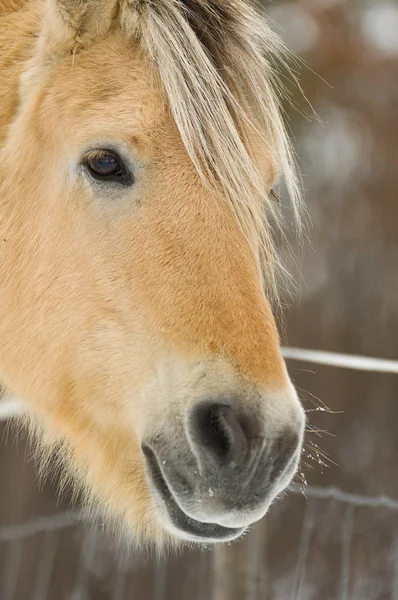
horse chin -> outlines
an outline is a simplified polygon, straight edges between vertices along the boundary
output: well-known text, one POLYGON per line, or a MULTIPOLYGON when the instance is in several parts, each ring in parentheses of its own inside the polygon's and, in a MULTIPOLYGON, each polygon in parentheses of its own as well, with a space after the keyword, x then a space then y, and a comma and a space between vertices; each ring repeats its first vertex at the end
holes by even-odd
POLYGON ((144 446, 143 450, 147 460, 150 482, 150 486, 154 489, 156 497, 158 500, 158 508, 161 515, 161 519, 163 527, 175 536, 183 540, 201 543, 210 543, 231 541, 239 537, 246 531, 246 527, 233 528, 231 527, 225 527, 217 523, 203 522, 194 519, 187 514, 180 506, 172 492, 163 475, 156 457, 149 447, 144 446))

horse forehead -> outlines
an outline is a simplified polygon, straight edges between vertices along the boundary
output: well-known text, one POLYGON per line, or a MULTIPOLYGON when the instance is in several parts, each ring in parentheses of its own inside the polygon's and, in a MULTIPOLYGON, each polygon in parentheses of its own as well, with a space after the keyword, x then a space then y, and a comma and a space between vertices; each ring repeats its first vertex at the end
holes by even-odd
POLYGON ((61 68, 56 81, 57 106, 65 106, 69 115, 98 119, 101 115, 106 120, 122 121, 126 127, 130 126, 147 131, 152 130, 161 124, 165 124, 170 118, 165 97, 148 59, 141 51, 137 43, 124 40, 120 35, 113 38, 104 40, 81 52, 61 68))

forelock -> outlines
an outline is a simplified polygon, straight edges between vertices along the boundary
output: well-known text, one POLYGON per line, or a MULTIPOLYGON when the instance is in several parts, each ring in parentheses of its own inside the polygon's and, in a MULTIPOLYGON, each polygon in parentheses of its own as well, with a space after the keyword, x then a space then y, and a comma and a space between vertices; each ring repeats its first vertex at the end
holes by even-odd
POLYGON ((261 169, 268 165, 257 165, 248 142, 250 129, 260 135, 279 171, 284 177, 296 218, 300 219, 300 193, 293 154, 279 108, 281 90, 275 68, 276 61, 283 62, 284 49, 279 39, 272 31, 264 17, 246 0, 120 0, 115 14, 126 35, 139 40, 157 72, 185 147, 204 183, 216 189, 224 196, 248 237, 253 230, 261 232, 264 264, 269 293, 275 295, 277 287, 276 274, 278 263, 268 218, 272 213, 274 225, 282 224, 277 207, 266 186, 261 169), (260 209, 259 197, 264 199, 265 210, 260 209))

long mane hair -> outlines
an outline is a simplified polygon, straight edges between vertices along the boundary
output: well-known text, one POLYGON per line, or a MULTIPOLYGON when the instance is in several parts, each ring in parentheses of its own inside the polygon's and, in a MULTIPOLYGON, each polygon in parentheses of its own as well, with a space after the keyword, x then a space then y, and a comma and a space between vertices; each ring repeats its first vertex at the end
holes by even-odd
POLYGON ((286 50, 263 16, 244 0, 132 0, 122 2, 119 17, 120 23, 127 34, 138 38, 155 65, 168 98, 169 105, 187 151, 197 170, 207 184, 217 188, 228 202, 244 231, 249 234, 254 228, 261 236, 261 253, 267 290, 272 299, 278 299, 278 273, 283 268, 278 258, 269 221, 270 215, 277 228, 282 225, 282 218, 270 190, 265 187, 261 166, 254 161, 244 133, 252 128, 261 135, 275 161, 278 173, 283 176, 292 205, 296 222, 300 224, 301 204, 300 187, 294 156, 280 110, 281 86, 275 65, 283 63, 286 50))

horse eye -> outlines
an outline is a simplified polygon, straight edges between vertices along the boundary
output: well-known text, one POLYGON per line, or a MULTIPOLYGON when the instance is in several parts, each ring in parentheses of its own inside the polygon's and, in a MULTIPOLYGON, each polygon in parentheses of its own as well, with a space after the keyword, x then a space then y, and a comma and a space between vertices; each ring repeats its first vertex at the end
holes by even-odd
POLYGON ((124 164, 120 157, 115 152, 108 150, 103 150, 96 152, 91 152, 89 156, 87 156, 83 163, 92 177, 97 180, 105 182, 117 182, 126 185, 131 185, 133 182, 133 178, 131 174, 124 164))

